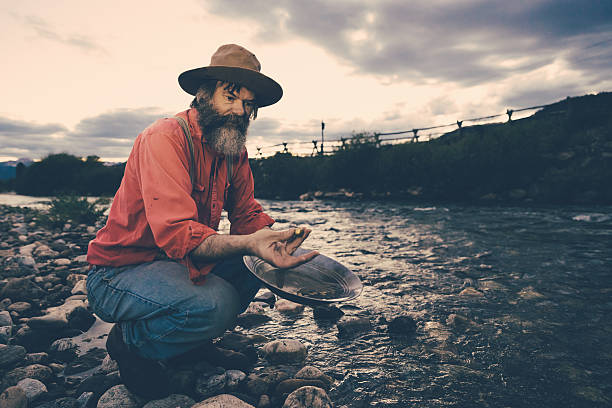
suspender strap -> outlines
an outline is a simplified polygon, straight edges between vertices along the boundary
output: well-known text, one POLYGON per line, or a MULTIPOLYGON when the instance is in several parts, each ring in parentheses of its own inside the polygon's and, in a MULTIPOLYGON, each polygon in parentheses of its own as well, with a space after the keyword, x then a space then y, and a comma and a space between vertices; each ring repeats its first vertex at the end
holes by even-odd
POLYGON ((190 156, 190 170, 189 172, 192 185, 192 189, 195 185, 195 180, 196 176, 195 165, 194 148, 193 141, 189 127, 186 121, 182 118, 176 115, 175 118, 178 122, 181 127, 186 138, 189 150, 190 156))
POLYGON ((231 186, 232 179, 233 161, 233 156, 229 155, 226 155, 227 171, 227 185, 230 186, 231 186))
MULTIPOLYGON (((186 121, 181 117, 175 115, 175 118, 181 127, 185 136, 189 150, 190 156, 190 172, 189 170, 190 178, 192 183, 192 187, 195 186, 196 173, 195 166, 194 148, 192 136, 188 125, 186 121)), ((229 155, 225 156, 227 167, 227 185, 231 186, 232 179, 233 165, 233 156, 229 155)))

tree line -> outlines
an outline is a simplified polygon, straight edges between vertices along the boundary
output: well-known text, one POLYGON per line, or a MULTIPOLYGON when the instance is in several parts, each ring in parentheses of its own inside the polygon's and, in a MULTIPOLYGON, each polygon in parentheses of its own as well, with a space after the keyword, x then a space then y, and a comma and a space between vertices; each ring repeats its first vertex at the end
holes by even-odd
MULTIPOLYGON (((463 127, 428 142, 381 145, 367 132, 355 133, 334 154, 327 156, 299 157, 284 152, 263 159, 251 159, 257 197, 266 198, 295 199, 306 192, 348 190, 367 197, 456 201, 522 199, 548 203, 612 203, 612 114, 612 92, 562 100, 550 105, 528 118, 502 123, 463 127)), ((102 196, 114 195, 121 181, 125 165, 105 166, 95 155, 83 159, 67 154, 53 154, 27 167, 17 167, 17 177, 4 187, 26 195, 55 195, 63 193, 102 196)))
POLYGON ((126 164, 108 166, 101 162, 97 156, 91 155, 84 159, 65 153, 49 155, 40 161, 33 163, 27 167, 20 163, 16 169, 16 178, 8 181, 6 188, 10 188, 19 194, 37 196, 46 196, 68 194, 74 194, 96 196, 105 196, 114 195, 120 184, 126 164))

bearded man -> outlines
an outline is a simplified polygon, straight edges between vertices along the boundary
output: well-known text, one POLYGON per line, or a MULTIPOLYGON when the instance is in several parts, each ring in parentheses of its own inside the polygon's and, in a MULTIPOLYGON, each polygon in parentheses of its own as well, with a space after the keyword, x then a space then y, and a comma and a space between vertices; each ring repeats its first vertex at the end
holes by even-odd
POLYGON ((306 262, 317 255, 315 251, 299 256, 292 255, 311 231, 306 228, 299 237, 294 229, 275 231, 269 228, 274 223, 254 198, 253 179, 245 147, 246 136, 250 120, 256 117, 259 108, 276 103, 283 96, 280 84, 260 73, 261 66, 255 55, 242 47, 232 44, 221 46, 213 56, 209 66, 183 72, 178 79, 183 90, 195 96, 190 109, 170 118, 160 119, 147 128, 137 137, 127 162, 124 176, 112 204, 107 222, 89 245, 87 259, 91 266, 87 279, 88 299, 93 310, 102 320, 114 323, 107 340, 107 349, 112 359, 117 360, 122 380, 131 391, 146 397, 162 397, 170 392, 165 367, 183 356, 197 356, 230 368, 244 366, 246 356, 215 348, 211 341, 233 325, 237 315, 246 309, 260 287, 259 283, 248 271, 242 261, 243 254, 255 255, 278 267, 287 268, 306 262), (230 235, 217 233, 222 210, 226 208, 231 226, 230 235))

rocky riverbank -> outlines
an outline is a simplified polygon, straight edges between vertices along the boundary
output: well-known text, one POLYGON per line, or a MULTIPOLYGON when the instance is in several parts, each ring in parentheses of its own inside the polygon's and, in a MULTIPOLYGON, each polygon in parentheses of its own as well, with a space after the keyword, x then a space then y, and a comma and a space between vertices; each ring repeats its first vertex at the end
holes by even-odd
MULTIPOLYGON (((129 392, 122 382, 115 362, 110 359, 104 347, 110 324, 101 321, 89 310, 85 284, 88 267, 85 256, 88 243, 94 236, 98 226, 65 224, 61 229, 51 230, 40 225, 37 211, 24 208, 0 206, 0 253, 3 259, 0 286, 0 364, 1 384, 0 407, 72 408, 111 407, 311 407, 332 407, 332 402, 327 394, 338 382, 319 368, 304 364, 309 351, 303 342, 295 339, 272 339, 248 330, 272 319, 266 313, 272 307, 286 316, 306 313, 305 307, 281 299, 277 301, 272 293, 262 290, 258 298, 238 320, 238 326, 216 341, 217 346, 244 355, 248 363, 236 368, 217 360, 213 363, 202 358, 175 364, 170 368, 170 377, 174 394, 162 400, 147 401, 129 392)), ((345 317, 338 325, 338 337, 346 337, 371 329, 370 322, 365 319, 345 317)), ((337 320, 344 314, 339 308, 314 310, 318 319, 337 320)), ((389 330, 414 331, 414 322, 398 320, 389 330)))

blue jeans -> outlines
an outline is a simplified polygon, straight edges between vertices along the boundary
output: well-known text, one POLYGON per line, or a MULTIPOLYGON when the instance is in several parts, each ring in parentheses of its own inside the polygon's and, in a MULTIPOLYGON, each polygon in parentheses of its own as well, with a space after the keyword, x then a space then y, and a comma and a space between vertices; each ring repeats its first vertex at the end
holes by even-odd
POLYGON ((95 266, 89 271, 87 281, 88 299, 94 313, 103 320, 120 324, 126 344, 143 357, 158 360, 163 360, 179 355, 199 346, 208 340, 220 336, 227 329, 233 327, 237 315, 244 311, 260 288, 260 283, 245 267, 240 256, 219 262, 206 278, 204 284, 197 286, 190 281, 186 266, 170 260, 164 260, 120 267, 95 266))

